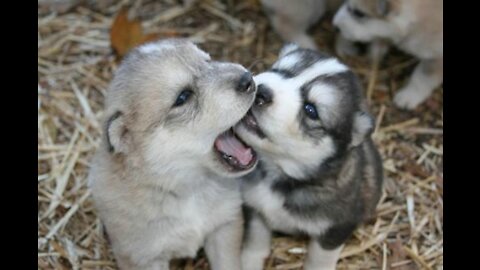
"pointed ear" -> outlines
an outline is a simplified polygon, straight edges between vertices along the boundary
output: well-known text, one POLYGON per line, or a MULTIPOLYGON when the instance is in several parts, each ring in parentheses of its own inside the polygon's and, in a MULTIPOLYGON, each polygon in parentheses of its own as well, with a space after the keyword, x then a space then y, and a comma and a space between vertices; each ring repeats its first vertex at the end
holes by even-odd
POLYGON ((355 113, 353 123, 352 136, 351 147, 355 147, 359 145, 369 136, 370 136, 373 131, 375 121, 371 115, 363 111, 360 111, 355 113))
POLYGON ((109 117, 105 125, 105 133, 108 150, 111 153, 125 153, 127 152, 130 139, 130 135, 128 130, 124 122, 124 117, 121 111, 117 111, 109 117))
POLYGON ((386 16, 389 12, 390 11, 390 7, 389 0, 377 0, 377 13, 382 16, 386 16))
POLYGON ((300 48, 299 47, 297 44, 293 43, 288 43, 284 45, 280 51, 279 55, 279 59, 280 58, 291 52, 296 50, 300 48))

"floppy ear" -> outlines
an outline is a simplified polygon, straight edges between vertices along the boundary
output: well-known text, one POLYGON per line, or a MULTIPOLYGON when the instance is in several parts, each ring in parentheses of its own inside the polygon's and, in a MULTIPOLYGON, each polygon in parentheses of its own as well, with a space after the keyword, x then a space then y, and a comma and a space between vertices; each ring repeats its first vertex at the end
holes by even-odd
POLYGON ((369 136, 370 136, 373 130, 374 126, 374 121, 373 117, 369 114, 363 111, 360 111, 355 113, 353 123, 352 136, 351 147, 355 147, 359 145, 369 136))
POLYGON ((296 50, 300 48, 299 47, 297 44, 293 43, 288 43, 284 45, 280 51, 279 55, 279 59, 280 58, 291 52, 296 50))
POLYGON ((390 8, 389 0, 377 0, 377 10, 378 14, 382 16, 386 16, 389 12, 390 8))
POLYGON ((124 122, 124 118, 122 112, 118 111, 109 117, 106 123, 105 128, 105 133, 108 150, 111 153, 127 153, 130 137, 129 132, 124 122))

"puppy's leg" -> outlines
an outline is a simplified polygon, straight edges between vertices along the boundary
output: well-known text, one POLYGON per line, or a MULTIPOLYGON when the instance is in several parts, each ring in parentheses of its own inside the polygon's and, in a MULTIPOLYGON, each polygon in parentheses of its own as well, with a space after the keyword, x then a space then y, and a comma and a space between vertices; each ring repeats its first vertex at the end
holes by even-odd
POLYGON ((286 41, 295 43, 301 47, 311 49, 318 49, 314 41, 307 33, 308 28, 320 19, 323 15, 325 13, 326 5, 325 1, 319 1, 315 2, 302 0, 298 1, 293 1, 263 0, 266 11, 273 27, 278 34, 286 41))
POLYGON ((293 19, 286 15, 280 14, 275 14, 270 17, 273 27, 283 40, 294 43, 304 48, 313 49, 318 49, 314 41, 311 37, 307 35, 306 31, 309 26, 307 22, 298 22, 299 18, 293 19))
POLYGON ((322 235, 318 238, 311 238, 309 245, 307 257, 304 266, 304 270, 314 270, 318 269, 327 270, 335 270, 344 242, 349 238, 355 229, 357 225, 348 223, 346 224, 339 224, 334 226, 329 229, 322 235))
POLYGON ((242 266, 244 270, 259 270, 263 269, 264 261, 268 256, 270 252, 271 234, 270 230, 258 214, 252 211, 251 215, 247 221, 246 219, 246 228, 242 252, 242 266))
POLYGON ((385 41, 381 40, 375 40, 370 44, 368 49, 369 57, 372 62, 377 61, 375 62, 380 62, 388 52, 389 48, 389 44, 385 41))
POLYGON ((241 270, 241 262, 240 258, 243 233, 243 218, 239 214, 239 218, 235 221, 224 225, 207 236, 205 247, 205 251, 209 260, 211 270, 223 270, 227 269, 236 270, 241 270))
POLYGON ((311 239, 309 243, 308 252, 306 260, 304 264, 304 270, 335 270, 336 266, 340 253, 343 248, 343 245, 333 249, 326 249, 322 247, 317 239, 311 239))
POLYGON ((167 260, 155 260, 141 265, 135 264, 130 260, 126 257, 122 256, 116 256, 117 264, 120 270, 169 270, 169 261, 167 260))
POLYGON ((436 87, 437 87, 443 82, 443 57, 442 59, 430 60, 423 60, 415 69, 407 85, 402 88, 394 97, 394 102, 398 107, 408 109, 413 109, 428 98, 436 87))
POLYGON ((344 38, 341 34, 337 34, 335 41, 335 50, 337 55, 344 58, 347 56, 359 56, 360 52, 359 48, 355 45, 355 43, 344 38))

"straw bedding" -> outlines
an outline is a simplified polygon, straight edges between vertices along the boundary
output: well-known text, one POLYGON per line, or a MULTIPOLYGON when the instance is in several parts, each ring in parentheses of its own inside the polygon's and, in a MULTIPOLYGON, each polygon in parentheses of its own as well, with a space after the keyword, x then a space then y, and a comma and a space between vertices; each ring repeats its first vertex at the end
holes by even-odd
MULTIPOLYGON (((104 96, 113 72, 118 66, 118 60, 110 48, 109 33, 114 17, 123 6, 129 6, 131 14, 141 20, 145 31, 166 36, 174 34, 191 38, 216 59, 238 62, 256 72, 260 72, 274 62, 282 43, 270 26, 257 1, 232 1, 208 0, 197 3, 191 8, 184 8, 179 2, 170 0, 154 1, 115 1, 106 8, 99 5, 80 5, 62 13, 51 12, 39 5, 38 18, 38 269, 116 269, 106 236, 97 217, 86 184, 89 162, 99 142, 104 96)), ((417 61, 394 50, 377 66, 362 58, 343 59, 361 78, 366 91, 371 95, 370 108, 377 121, 374 138, 383 157, 386 177, 384 191, 376 218, 358 230, 348 242, 342 254, 338 269, 443 269, 443 89, 437 90, 427 102, 412 112, 396 109, 392 102, 392 96, 408 77, 417 61)), ((304 240, 278 236, 273 240, 271 256, 266 263, 266 269, 301 269, 306 247, 304 240)), ((328 17, 313 28, 313 35, 322 50, 333 53, 334 32, 328 17)), ((202 252, 196 259, 178 261, 172 265, 172 269, 210 269, 202 252)))

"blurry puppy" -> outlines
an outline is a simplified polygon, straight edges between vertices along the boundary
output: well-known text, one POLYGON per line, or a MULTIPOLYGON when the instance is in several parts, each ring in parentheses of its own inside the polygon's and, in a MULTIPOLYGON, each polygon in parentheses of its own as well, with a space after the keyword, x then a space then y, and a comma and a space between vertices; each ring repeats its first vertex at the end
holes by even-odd
POLYGON ((106 97, 106 117, 101 144, 93 160, 89 179, 94 201, 111 241, 114 254, 121 269, 143 269, 168 270, 171 258, 193 257, 203 245, 213 270, 240 270, 240 253, 243 225, 241 210, 242 203, 238 181, 228 178, 241 176, 251 171, 256 163, 256 155, 251 149, 236 138, 231 129, 248 111, 254 100, 256 88, 251 75, 246 69, 237 64, 212 61, 208 55, 186 40, 172 39, 143 45, 135 49, 126 57, 116 73, 106 97))
MULTIPOLYGON (((441 85, 443 78, 443 0, 347 0, 341 7, 336 14, 333 22, 340 30, 342 36, 348 40, 364 42, 369 42, 379 40, 386 40, 408 53, 418 57, 421 61, 414 71, 408 83, 396 94, 394 101, 397 106, 406 109, 413 109, 427 99, 435 88, 441 85)), ((337 48, 337 51, 342 51, 342 48, 337 48)))
POLYGON ((343 0, 298 0, 294 1, 288 0, 261 0, 265 12, 269 18, 272 25, 275 30, 285 41, 298 44, 300 46, 305 48, 316 49, 317 47, 313 40, 306 32, 308 28, 317 22, 324 14, 327 10, 335 11, 341 4, 343 0))

